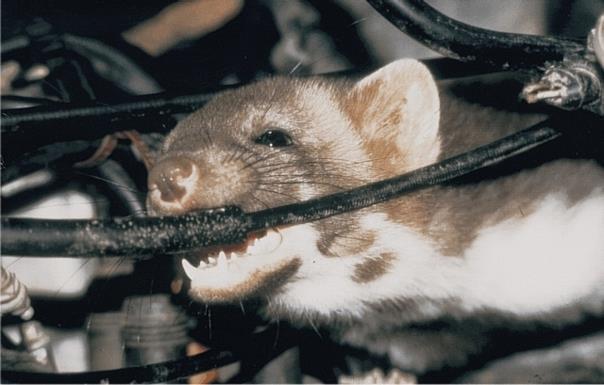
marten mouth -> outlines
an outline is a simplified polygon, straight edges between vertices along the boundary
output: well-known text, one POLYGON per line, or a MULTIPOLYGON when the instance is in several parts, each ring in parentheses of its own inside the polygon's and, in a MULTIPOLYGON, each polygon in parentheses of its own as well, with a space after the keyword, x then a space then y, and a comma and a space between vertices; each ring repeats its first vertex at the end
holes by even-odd
POLYGON ((241 284, 261 272, 269 272, 283 260, 281 255, 278 251, 283 241, 283 237, 279 229, 275 228, 254 233, 249 236, 245 242, 233 245, 208 247, 203 249, 196 253, 190 258, 182 260, 183 270, 191 281, 191 287, 198 290, 202 288, 215 289, 226 289, 241 284), (196 268, 188 259, 192 259, 199 263, 196 268))

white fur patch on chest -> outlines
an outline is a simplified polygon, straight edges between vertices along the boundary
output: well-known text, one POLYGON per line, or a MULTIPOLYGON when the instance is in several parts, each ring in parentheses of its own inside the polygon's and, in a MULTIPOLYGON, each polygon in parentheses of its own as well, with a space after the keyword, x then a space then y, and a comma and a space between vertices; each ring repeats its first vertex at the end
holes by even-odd
POLYGON ((599 296, 599 301, 604 302, 604 292, 601 288, 604 281, 604 192, 599 191, 571 207, 567 207, 564 197, 560 195, 549 195, 532 215, 519 219, 505 221, 482 231, 464 255, 467 282, 463 296, 467 302, 479 304, 529 316, 538 314, 582 300, 588 301, 590 296, 599 296))
POLYGON ((421 295, 421 291, 428 290, 433 297, 447 297, 450 292, 449 287, 441 282, 431 285, 433 278, 420 274, 423 267, 432 266, 439 261, 427 240, 403 226, 397 225, 387 220, 385 214, 369 214, 361 220, 361 228, 377 230, 377 236, 372 247, 361 255, 351 255, 335 257, 325 257, 317 250, 303 256, 304 262, 298 274, 298 279, 288 284, 285 289, 274 301, 275 308, 282 308, 288 316, 296 318, 306 318, 311 319, 318 315, 323 318, 357 319, 363 317, 371 304, 403 295, 408 296, 421 295), (384 252, 395 253, 396 258, 384 276, 366 284, 358 283, 353 280, 356 266, 370 257, 384 252))
POLYGON ((385 322, 401 325, 407 322, 427 320, 455 311, 456 315, 489 309, 517 315, 522 318, 543 318, 567 306, 576 305, 589 311, 604 311, 604 240, 604 193, 599 192, 568 208, 563 196, 549 195, 530 216, 517 219, 511 219, 482 230, 462 256, 447 256, 440 254, 427 238, 401 225, 391 223, 384 214, 369 214, 360 221, 363 228, 375 230, 377 236, 371 249, 362 255, 325 258, 307 242, 303 264, 296 280, 286 285, 285 290, 275 299, 277 307, 293 318, 313 319, 317 315, 324 319, 367 319, 372 312, 371 307, 385 301, 409 300, 416 305, 411 310, 389 315, 385 322), (369 257, 386 252, 391 253, 395 258, 385 274, 369 282, 360 283, 353 280, 355 266, 369 257))

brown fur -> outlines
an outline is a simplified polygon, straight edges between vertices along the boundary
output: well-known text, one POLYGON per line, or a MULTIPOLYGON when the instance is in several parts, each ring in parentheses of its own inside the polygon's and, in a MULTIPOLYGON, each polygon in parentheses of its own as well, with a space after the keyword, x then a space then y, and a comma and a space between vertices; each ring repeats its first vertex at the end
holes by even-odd
MULTIPOLYGON (((445 254, 458 255, 470 244, 483 225, 496 223, 522 213, 527 214, 533 209, 532 203, 543 197, 534 190, 539 190, 539 183, 530 183, 526 185, 526 177, 472 186, 458 186, 454 188, 437 187, 408 194, 402 198, 379 205, 373 210, 386 212, 390 220, 407 226, 433 239, 434 244, 445 254), (525 198, 518 196, 524 190, 525 198), (489 193, 483 189, 494 190, 489 193)), ((506 111, 499 111, 458 98, 455 94, 453 85, 445 83, 439 87, 441 106, 440 132, 441 144, 441 159, 456 155, 497 139, 542 120, 544 116, 537 114, 529 115, 506 111)), ((393 177, 407 171, 403 156, 391 137, 379 137, 364 143, 370 158, 375 159, 374 165, 376 172, 380 179, 393 177)), ((366 95, 352 99, 354 105, 345 107, 351 116, 351 121, 358 125, 365 118, 366 106, 375 97, 381 85, 377 82, 368 87, 366 95)), ((385 119, 386 124, 397 124, 402 117, 393 111, 385 119)), ((548 189, 542 188, 542 194, 546 193, 548 189)))
MULTIPOLYGON (((259 271, 255 273, 245 282, 239 285, 225 289, 204 289, 203 297, 206 302, 217 302, 221 303, 228 302, 232 302, 249 298, 253 296, 260 297, 272 292, 280 287, 297 272, 302 263, 298 257, 283 264, 276 269, 269 271, 259 271)), ((191 288, 191 294, 195 297, 195 292, 191 288)))
POLYGON ((441 222, 433 224, 428 232, 437 242, 442 252, 449 255, 458 255, 474 240, 481 229, 514 218, 519 218, 530 215, 545 197, 553 192, 557 192, 565 197, 567 206, 571 207, 581 201, 599 186, 598 178, 594 178, 595 173, 602 172, 595 164, 576 161, 564 160, 544 165, 535 170, 529 170, 491 182, 486 182, 474 185, 452 188, 440 188, 439 195, 447 202, 446 206, 441 203, 435 211, 443 213, 441 222))
MULTIPOLYGON (((385 129, 380 131, 392 134, 378 137, 371 141, 367 140, 362 143, 363 147, 371 156, 375 170, 381 175, 396 174, 404 163, 404 158, 400 152, 393 138, 397 131, 385 129)), ((363 127, 374 115, 379 114, 379 111, 372 111, 371 107, 379 95, 383 86, 383 82, 376 80, 363 88, 362 92, 358 90, 354 90, 350 95, 345 98, 341 106, 346 113, 350 120, 351 126, 359 132, 362 132, 363 127)), ((381 127, 398 127, 401 122, 402 118, 400 110, 396 109, 391 111, 385 119, 381 119, 381 127)))
POLYGON ((323 255, 331 257, 336 257, 348 255, 357 255, 366 251, 374 242, 376 236, 374 232, 368 231, 359 233, 358 216, 345 215, 344 218, 330 218, 317 222, 320 234, 320 238, 317 244, 319 250, 323 255))
MULTIPOLYGON (((382 81, 374 81, 365 87, 362 92, 354 91, 347 97, 345 99, 341 105, 341 108, 345 109, 348 116, 353 127, 357 128, 362 126, 366 120, 366 115, 368 106, 371 105, 372 101, 376 99, 382 85, 382 81)), ((350 87, 351 83, 345 85, 350 87)))
MULTIPOLYGON (((535 170, 529 170, 493 181, 452 187, 436 187, 412 193, 372 208, 373 212, 385 212, 390 220, 407 226, 431 238, 436 247, 446 255, 461 255, 476 237, 479 231, 486 226, 491 226, 508 219, 529 215, 546 195, 556 190, 568 197, 568 204, 572 205, 584 198, 587 193, 595 188, 592 165, 581 165, 585 172, 576 172, 577 164, 568 160, 549 164, 535 170)), ((497 110, 487 105, 468 101, 457 96, 460 91, 465 94, 479 88, 473 86, 475 78, 453 82, 444 82, 439 85, 441 105, 440 133, 441 143, 441 160, 473 149, 535 124, 544 119, 546 115, 512 110, 497 110)), ((375 172, 379 179, 389 178, 405 172, 404 158, 390 137, 379 137, 363 143, 373 162, 375 172)), ((365 87, 366 92, 359 95, 354 93, 342 107, 349 115, 353 126, 359 125, 366 119, 367 107, 379 91, 380 81, 365 87)), ((500 90, 503 98, 508 97, 516 91, 508 89, 510 80, 496 81, 490 85, 481 84, 480 92, 495 93, 500 90)), ((393 111, 383 120, 389 124, 397 124, 402 117, 393 111)))
POLYGON ((368 257, 363 262, 356 265, 354 275, 351 279, 358 283, 367 283, 375 280, 387 273, 392 263, 396 257, 393 253, 383 253, 376 257, 368 257))

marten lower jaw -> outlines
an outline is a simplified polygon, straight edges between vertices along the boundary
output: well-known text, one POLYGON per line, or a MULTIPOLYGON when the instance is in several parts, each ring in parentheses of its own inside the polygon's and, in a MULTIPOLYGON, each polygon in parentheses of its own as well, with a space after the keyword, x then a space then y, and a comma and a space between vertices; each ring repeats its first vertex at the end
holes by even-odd
POLYGON ((195 268, 186 258, 181 261, 185 273, 191 281, 190 295, 195 299, 205 302, 231 302, 246 298, 272 288, 277 284, 282 284, 296 272, 301 264, 300 259, 283 245, 285 236, 277 229, 271 229, 264 232, 255 234, 242 244, 207 248, 198 253, 199 263, 195 268))

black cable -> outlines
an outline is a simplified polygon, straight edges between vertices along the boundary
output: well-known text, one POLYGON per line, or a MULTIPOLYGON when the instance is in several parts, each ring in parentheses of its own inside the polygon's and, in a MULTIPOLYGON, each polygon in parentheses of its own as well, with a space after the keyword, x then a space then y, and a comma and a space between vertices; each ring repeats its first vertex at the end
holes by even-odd
MULTIPOLYGON (((26 108, 3 110, 0 123, 2 136, 5 142, 11 139, 9 135, 14 135, 18 134, 22 137, 39 134, 42 129, 50 129, 66 140, 82 139, 83 127, 94 125, 96 129, 92 133, 88 132, 86 136, 99 138, 107 134, 126 129, 133 129, 124 125, 132 124, 134 120, 142 118, 150 114, 167 115, 192 112, 205 104, 220 92, 242 86, 238 84, 225 86, 215 89, 195 94, 183 95, 173 95, 166 93, 138 96, 133 97, 129 100, 111 104, 100 104, 96 102, 78 105, 58 106, 45 106, 26 108), (79 130, 68 131, 65 133, 65 127, 76 126, 79 130), (99 127, 99 123, 112 123, 109 125, 99 127), (61 132, 57 132, 56 127, 61 127, 61 132)), ((425 59, 426 64, 444 78, 485 73, 485 68, 478 66, 458 66, 447 58, 425 59)), ((157 130, 158 127, 146 128, 144 124, 135 125, 141 132, 157 130)), ((350 71, 343 71, 324 75, 337 76, 345 74, 350 75, 350 71)))
POLYGON ((2 218, 2 237, 1 250, 4 255, 36 256, 92 256, 115 255, 131 256, 183 251, 211 245, 241 243, 250 231, 287 224, 303 223, 366 207, 401 195, 407 192, 441 183, 502 161, 559 137, 561 133, 554 121, 546 121, 476 149, 391 179, 381 181, 350 190, 303 202, 246 214, 236 207, 230 207, 178 216, 151 218, 115 218, 103 220, 52 220, 17 218, 2 218))
POLYGON ((2 171, 0 174, 2 185, 23 176, 41 169, 50 168, 54 170, 64 168, 71 169, 74 163, 90 158, 98 148, 100 144, 101 140, 76 140, 63 142, 59 142, 40 147, 30 153, 18 147, 14 150, 17 157, 6 157, 4 152, 8 152, 7 147, 11 145, 5 141, 3 136, 2 151, 2 171))
POLYGON ((172 361, 119 369, 72 373, 49 373, 5 370, 1 371, 2 382, 10 381, 16 383, 128 383, 134 382, 139 383, 161 383, 190 376, 194 374, 210 370, 235 362, 239 359, 233 352, 221 350, 211 350, 189 357, 172 361))
MULTIPOLYGON (((129 119, 142 116, 150 112, 161 115, 190 112, 198 108, 215 96, 216 92, 210 91, 204 93, 188 95, 172 96, 165 93, 135 97, 132 100, 108 105, 95 103, 75 107, 61 108, 36 107, 24 109, 3 110, 1 125, 3 135, 25 129, 32 130, 37 124, 50 125, 60 125, 67 120, 78 119, 89 119, 98 120, 105 117, 109 120, 129 119)), ((233 88, 229 86, 220 89, 233 88)), ((110 132, 104 132, 99 135, 103 135, 110 132)))
POLYGON ((259 370, 274 358, 294 346, 300 343, 300 335, 298 331, 285 327, 270 327, 260 332, 254 333, 236 341, 236 345, 223 348, 216 348, 196 355, 175 360, 140 366, 109 370, 71 373, 43 373, 8 370, 2 370, 1 375, 2 382, 27 383, 163 383, 185 378, 198 373, 222 367, 235 362, 253 360, 259 370))
POLYGON ((108 183, 110 189, 116 193, 120 200, 126 207, 131 215, 135 217, 141 217, 145 216, 146 210, 144 204, 144 200, 141 196, 142 192, 138 191, 136 185, 130 176, 118 162, 109 159, 98 166, 98 172, 108 183))
POLYGON ((32 97, 17 95, 8 94, 8 95, 0 95, 2 102, 14 102, 30 104, 41 105, 57 105, 65 107, 66 103, 62 101, 45 98, 37 97, 32 97))
MULTIPOLYGON (((3 151, 2 155, 4 167, 1 179, 5 183, 25 174, 47 166, 52 166, 57 158, 66 159, 68 156, 59 156, 61 152, 73 154, 82 152, 79 145, 72 150, 68 142, 88 140, 98 140, 104 136, 118 131, 136 129, 140 132, 168 132, 176 124, 171 114, 191 112, 203 105, 219 92, 233 87, 229 86, 199 94, 174 96, 166 94, 159 94, 134 97, 130 100, 111 104, 88 103, 83 105, 49 106, 3 110, 0 122, 2 126, 3 151), (37 154, 45 154, 50 157, 45 159, 37 154)), ((445 78, 475 74, 485 72, 484 67, 465 65, 460 67, 460 63, 449 59, 440 58, 424 61, 431 69, 445 78)), ((82 155, 73 162, 88 158, 82 155)), ((338 76, 344 74, 340 72, 331 75, 338 76)), ((68 158, 78 158, 76 154, 68 158)))
POLYGON ((149 217, 135 218, 115 218, 100 220, 54 220, 19 218, 2 218, 2 238, 1 251, 3 255, 72 256, 132 256, 171 252, 218 244, 239 243, 243 241, 250 227, 250 218, 235 206, 221 209, 209 210, 189 215, 153 218, 149 217))
POLYGON ((535 68, 548 61, 560 61, 570 54, 584 51, 584 43, 574 39, 499 32, 475 27, 455 20, 441 13, 421 0, 366 0, 373 7, 400 30, 424 45, 448 57, 467 62, 474 62, 483 63, 504 70, 535 68))
POLYGON ((75 140, 95 140, 116 132, 135 129, 141 133, 152 132, 167 132, 173 128, 177 121, 170 115, 179 112, 189 112, 197 108, 199 104, 210 99, 215 94, 209 93, 190 96, 181 96, 174 98, 169 98, 164 96, 148 97, 144 100, 106 105, 100 105, 96 102, 80 107, 66 107, 62 108, 44 107, 38 107, 8 110, 3 110, 1 119, 3 144, 2 155, 4 164, 11 167, 24 153, 33 152, 42 147, 75 140))

